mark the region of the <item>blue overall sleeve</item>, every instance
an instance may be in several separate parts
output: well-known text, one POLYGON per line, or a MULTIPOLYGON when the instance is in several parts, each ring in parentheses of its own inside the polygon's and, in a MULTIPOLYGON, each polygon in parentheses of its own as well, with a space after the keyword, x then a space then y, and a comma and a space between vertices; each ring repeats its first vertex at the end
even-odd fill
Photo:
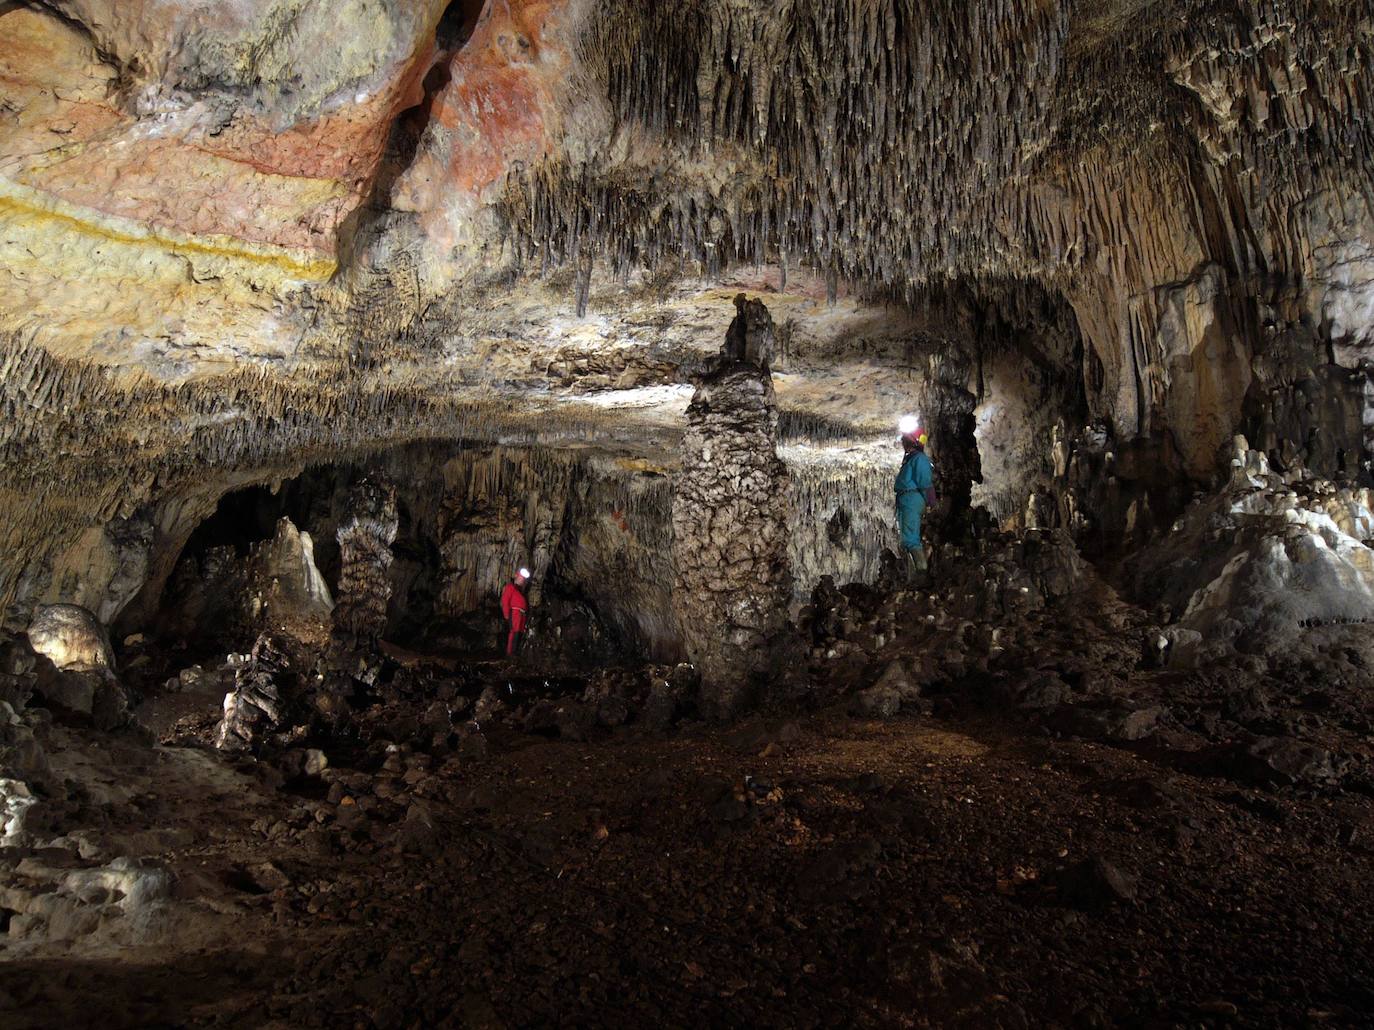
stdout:
POLYGON ((911 464, 914 469, 912 477, 914 487, 923 494, 933 486, 933 466, 928 456, 923 452, 917 454, 911 464))

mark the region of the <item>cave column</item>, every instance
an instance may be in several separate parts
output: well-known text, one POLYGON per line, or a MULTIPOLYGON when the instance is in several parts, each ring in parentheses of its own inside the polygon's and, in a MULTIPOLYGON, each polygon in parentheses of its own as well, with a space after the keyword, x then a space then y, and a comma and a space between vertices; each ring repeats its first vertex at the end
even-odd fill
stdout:
POLYGON ((930 520, 932 543, 961 542, 968 535, 973 483, 982 482, 981 464, 976 436, 976 397, 968 388, 970 372, 965 359, 948 352, 940 352, 929 358, 926 427, 930 435, 930 452, 935 471, 935 489, 942 502, 930 520))
MULTIPOLYGON (((340 549, 341 569, 332 623, 329 666, 348 677, 368 679, 367 671, 376 667, 375 655, 377 643, 386 626, 388 605, 392 590, 389 574, 393 558, 391 548, 399 527, 394 485, 369 477, 361 481, 351 492, 347 502, 346 514, 336 533, 340 549)), ((333 692, 348 692, 340 682, 333 692)))
POLYGON ((786 557, 789 510, 786 468, 777 455, 778 415, 769 366, 774 325, 763 303, 736 298, 738 311, 717 364, 702 376, 690 406, 673 504, 674 605, 688 656, 701 672, 703 709, 711 716, 728 716, 745 702, 751 677, 768 665, 772 641, 785 623, 792 583, 786 557))

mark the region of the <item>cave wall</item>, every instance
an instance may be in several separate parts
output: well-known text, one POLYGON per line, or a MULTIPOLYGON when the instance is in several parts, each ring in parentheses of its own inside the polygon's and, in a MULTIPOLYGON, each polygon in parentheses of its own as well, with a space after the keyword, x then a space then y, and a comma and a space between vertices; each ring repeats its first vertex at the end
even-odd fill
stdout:
POLYGON ((329 585, 337 589, 343 570, 337 534, 348 519, 353 494, 368 477, 379 477, 396 490, 397 532, 389 547, 393 559, 387 569, 386 636, 405 642, 440 638, 475 615, 494 620, 500 588, 518 566, 527 565, 535 572, 529 595, 537 607, 547 593, 587 601, 619 635, 623 645, 669 661, 682 655, 671 603, 671 498, 663 468, 641 461, 567 450, 473 447, 455 443, 429 442, 348 457, 338 463, 316 465, 287 480, 248 488, 220 498, 213 533, 190 526, 172 554, 156 557, 174 573, 165 580, 149 580, 117 623, 123 633, 153 629, 180 636, 196 631, 194 614, 218 595, 246 590, 251 553, 277 531, 277 519, 285 518, 314 538, 313 558, 329 585))
POLYGON ((794 612, 809 601, 813 589, 822 578, 829 575, 837 583, 876 582, 880 569, 882 551, 898 547, 893 509, 893 483, 900 460, 900 446, 893 441, 886 449, 891 468, 865 466, 857 467, 820 460, 815 453, 797 453, 797 449, 784 447, 780 451, 787 465, 790 520, 787 530, 787 557, 792 583, 791 606, 794 612))
POLYGON ((577 589, 622 639, 637 644, 650 659, 665 662, 683 661, 686 657, 672 599, 673 566, 672 480, 665 469, 625 459, 597 459, 575 485, 561 551, 556 563, 559 577, 577 589))
MULTIPOLYGON (((118 635, 151 630, 173 637, 211 636, 203 624, 211 607, 233 615, 215 622, 228 632, 245 632, 238 595, 254 589, 252 554, 269 544, 284 518, 313 538, 312 559, 330 591, 337 591, 342 570, 337 535, 349 509, 349 496, 364 478, 381 475, 396 488, 397 533, 390 547, 386 637, 402 641, 440 640, 473 617, 495 619, 495 597, 515 567, 526 563, 533 571, 532 600, 585 603, 599 617, 620 647, 666 662, 687 658, 675 597, 675 465, 599 452, 475 446, 435 441, 371 452, 307 468, 293 477, 246 486, 202 506, 202 522, 186 524, 180 536, 148 551, 148 564, 167 570, 161 578, 150 575, 114 622, 118 635)), ((877 581, 882 549, 893 547, 892 470, 884 465, 858 468, 823 460, 805 448, 781 448, 787 472, 769 501, 786 514, 778 532, 791 591, 780 594, 777 615, 798 609, 825 574, 840 582, 877 581)), ((874 460, 897 464, 897 447, 884 440, 874 460)), ((79 549, 63 554, 62 562, 75 567, 86 554, 79 549)), ((223 639, 216 643, 241 647, 252 641, 223 639)))

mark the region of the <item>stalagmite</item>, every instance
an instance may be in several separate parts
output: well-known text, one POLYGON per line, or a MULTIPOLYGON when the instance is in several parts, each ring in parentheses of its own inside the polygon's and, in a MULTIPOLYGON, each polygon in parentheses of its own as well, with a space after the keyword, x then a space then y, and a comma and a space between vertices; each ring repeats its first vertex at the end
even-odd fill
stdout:
POLYGON ((225 750, 244 750, 262 745, 268 741, 273 731, 284 728, 289 701, 283 695, 283 684, 290 661, 274 643, 269 635, 264 634, 256 641, 249 654, 234 656, 234 688, 224 697, 222 717, 215 731, 215 747, 225 750))
POLYGON ((731 715, 748 698, 749 677, 767 666, 771 646, 784 621, 791 588, 787 557, 789 511, 786 469, 777 456, 778 420, 774 392, 767 366, 773 331, 772 320, 761 303, 741 297, 717 365, 702 377, 688 411, 688 428, 682 444, 682 465, 675 479, 672 519, 675 572, 674 601, 688 655, 701 671, 704 708, 713 715, 731 715))
POLYGON ((391 546, 397 534, 398 524, 394 486, 380 477, 362 480, 353 490, 346 504, 347 515, 337 531, 341 568, 336 601, 332 615, 331 653, 333 663, 348 671, 349 660, 366 666, 375 657, 377 643, 385 629, 391 589, 388 573, 393 561, 391 546))

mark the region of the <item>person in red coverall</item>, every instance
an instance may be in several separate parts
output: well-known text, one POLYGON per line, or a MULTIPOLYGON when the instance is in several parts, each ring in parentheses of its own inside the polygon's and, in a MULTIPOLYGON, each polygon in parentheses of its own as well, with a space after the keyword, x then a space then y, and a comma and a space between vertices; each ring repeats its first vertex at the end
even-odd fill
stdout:
POLYGON ((506 584, 501 594, 501 607, 502 613, 508 624, 508 633, 505 652, 508 657, 512 657, 518 652, 523 641, 527 623, 527 600, 523 589, 530 577, 529 569, 521 568, 513 579, 506 584))

